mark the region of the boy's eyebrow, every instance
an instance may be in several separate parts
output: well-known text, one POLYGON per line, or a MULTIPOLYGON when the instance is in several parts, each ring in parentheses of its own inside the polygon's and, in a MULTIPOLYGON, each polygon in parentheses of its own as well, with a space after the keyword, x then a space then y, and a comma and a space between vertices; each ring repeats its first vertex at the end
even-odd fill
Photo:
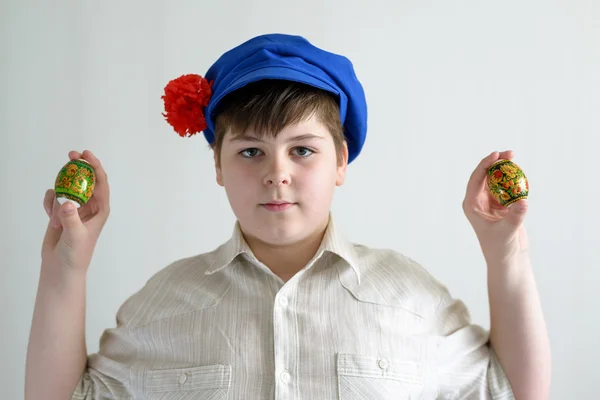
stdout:
POLYGON ((292 137, 288 139, 288 142, 299 141, 310 139, 324 139, 324 137, 317 135, 309 133, 308 134, 304 134, 292 137))
MULTIPOLYGON (((235 136, 230 138, 230 142, 246 141, 251 142, 265 142, 264 140, 255 136, 245 135, 235 136)), ((324 137, 317 135, 312 134, 304 134, 292 137, 286 141, 288 142, 300 141, 308 139, 324 139, 324 137)))

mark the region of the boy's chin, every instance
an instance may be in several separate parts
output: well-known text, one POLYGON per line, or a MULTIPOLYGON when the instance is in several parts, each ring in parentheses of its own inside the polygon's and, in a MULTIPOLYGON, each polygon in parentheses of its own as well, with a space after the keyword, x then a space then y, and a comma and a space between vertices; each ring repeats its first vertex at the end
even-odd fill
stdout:
POLYGON ((291 245, 304 239, 314 231, 315 227, 310 227, 306 222, 301 220, 297 221, 283 219, 278 220, 267 218, 255 220, 251 226, 247 226, 247 233, 264 243, 276 246, 291 245))
POLYGON ((257 223, 255 232, 257 237, 262 241, 274 245, 287 245, 292 244, 302 239, 302 237, 308 229, 300 223, 289 221, 262 221, 257 223))

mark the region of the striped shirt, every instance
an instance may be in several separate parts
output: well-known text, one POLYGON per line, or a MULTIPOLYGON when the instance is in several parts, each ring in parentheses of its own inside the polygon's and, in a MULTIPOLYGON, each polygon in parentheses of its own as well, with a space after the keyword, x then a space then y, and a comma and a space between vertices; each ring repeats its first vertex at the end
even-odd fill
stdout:
POLYGON ((98 353, 89 356, 87 367, 74 392, 72 399, 182 399, 307 400, 330 399, 350 400, 451 399, 514 399, 510 385, 488 341, 489 333, 471 322, 467 308, 421 266, 406 256, 390 250, 374 249, 348 242, 330 221, 319 250, 305 267, 285 283, 255 258, 236 223, 231 239, 212 252, 176 261, 151 277, 142 289, 125 301, 117 313, 117 326, 103 332, 98 353))

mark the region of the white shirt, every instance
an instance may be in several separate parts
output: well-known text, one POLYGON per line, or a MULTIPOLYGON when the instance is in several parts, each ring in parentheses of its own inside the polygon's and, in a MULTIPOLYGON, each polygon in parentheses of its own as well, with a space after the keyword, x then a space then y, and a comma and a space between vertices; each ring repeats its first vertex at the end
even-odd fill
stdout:
POLYGON ((510 385, 488 342, 488 332, 471 323, 468 311, 462 302, 451 297, 446 289, 416 262, 394 251, 373 249, 347 242, 331 221, 318 251, 308 265, 285 283, 254 257, 237 224, 230 240, 212 252, 177 261, 155 274, 141 290, 126 301, 117 313, 117 327, 103 332, 98 353, 89 356, 87 368, 73 395, 73 399, 180 399, 308 400, 331 399, 349 400, 454 399, 514 399, 510 385))

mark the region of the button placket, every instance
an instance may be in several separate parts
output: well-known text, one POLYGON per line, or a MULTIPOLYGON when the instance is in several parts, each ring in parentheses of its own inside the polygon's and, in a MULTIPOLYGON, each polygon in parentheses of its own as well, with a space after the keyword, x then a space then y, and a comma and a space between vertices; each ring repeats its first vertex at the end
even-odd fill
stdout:
POLYGON ((295 304, 294 296, 296 277, 286 283, 286 287, 281 289, 275 296, 273 314, 274 331, 275 361, 275 377, 276 381, 275 390, 275 398, 279 400, 287 399, 291 399, 293 394, 296 389, 296 383, 293 378, 292 371, 294 371, 296 361, 294 357, 295 351, 294 349, 298 346, 295 326, 296 322, 294 308, 291 304, 295 304))
POLYGON ((289 383, 290 379, 291 379, 291 375, 286 371, 285 371, 281 373, 280 378, 283 383, 289 383))
POLYGON ((289 302, 288 298, 284 295, 280 295, 279 299, 279 303, 282 307, 286 308, 289 303, 289 302))

